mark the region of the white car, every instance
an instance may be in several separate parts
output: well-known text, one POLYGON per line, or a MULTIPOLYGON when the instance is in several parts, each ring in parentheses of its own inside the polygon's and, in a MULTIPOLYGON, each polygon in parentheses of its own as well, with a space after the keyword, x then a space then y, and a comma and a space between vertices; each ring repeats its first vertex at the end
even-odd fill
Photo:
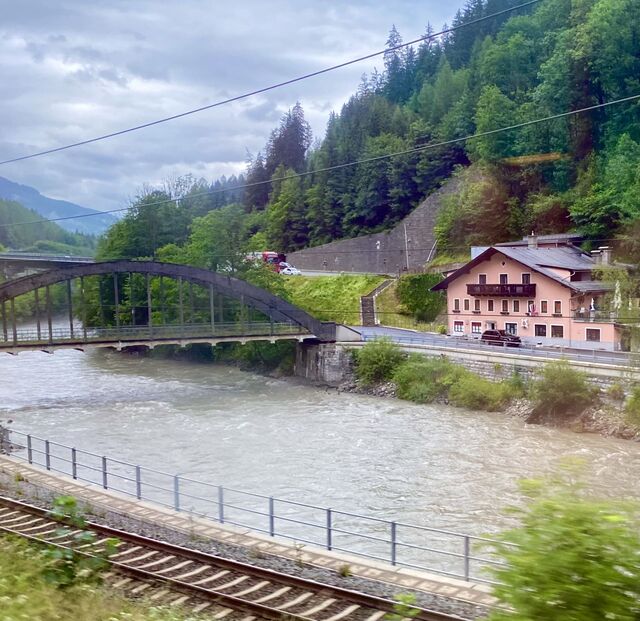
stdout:
POLYGON ((289 266, 281 268, 280 270, 280 274, 285 275, 301 275, 301 271, 298 269, 294 267, 289 265, 289 266))

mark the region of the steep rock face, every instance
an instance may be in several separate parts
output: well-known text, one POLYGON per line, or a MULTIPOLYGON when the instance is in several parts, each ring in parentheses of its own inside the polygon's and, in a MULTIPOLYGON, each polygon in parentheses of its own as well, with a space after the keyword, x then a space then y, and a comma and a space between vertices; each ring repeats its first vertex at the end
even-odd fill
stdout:
POLYGON ((444 197, 457 191, 461 181, 454 176, 439 189, 431 194, 413 211, 393 228, 388 231, 361 236, 356 238, 340 240, 319 246, 290 253, 287 260, 300 269, 340 272, 350 272, 394 274, 421 269, 428 260, 434 256, 435 247, 434 225, 444 197))

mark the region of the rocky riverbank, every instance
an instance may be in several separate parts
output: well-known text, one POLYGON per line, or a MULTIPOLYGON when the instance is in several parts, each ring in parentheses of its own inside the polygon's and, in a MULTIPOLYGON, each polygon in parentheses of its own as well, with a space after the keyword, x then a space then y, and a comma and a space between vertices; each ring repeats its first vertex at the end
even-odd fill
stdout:
MULTIPOLYGON (((568 417, 559 418, 550 416, 542 417, 534 414, 534 403, 528 399, 522 398, 512 402, 503 410, 506 415, 520 418, 530 424, 539 424, 552 427, 568 429, 578 433, 595 433, 603 436, 636 441, 640 442, 640 430, 627 423, 619 403, 606 400, 591 406, 579 413, 568 417)), ((386 398, 397 398, 395 384, 391 382, 385 382, 371 386, 362 386, 353 378, 337 386, 337 391, 386 398)), ((448 401, 444 399, 443 404, 449 405, 448 401)))

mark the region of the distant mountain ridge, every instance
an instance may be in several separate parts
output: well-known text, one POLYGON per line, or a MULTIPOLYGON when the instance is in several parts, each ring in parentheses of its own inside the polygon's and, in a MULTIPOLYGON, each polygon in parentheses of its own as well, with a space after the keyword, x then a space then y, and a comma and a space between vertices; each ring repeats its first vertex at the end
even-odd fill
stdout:
POLYGON ((84 207, 68 201, 53 199, 43 195, 33 187, 17 183, 0 176, 0 198, 15 201, 35 211, 45 219, 66 218, 72 216, 85 216, 89 214, 99 214, 89 217, 71 218, 67 220, 61 220, 56 223, 67 231, 98 235, 104 232, 118 220, 110 214, 103 214, 96 210, 84 207))

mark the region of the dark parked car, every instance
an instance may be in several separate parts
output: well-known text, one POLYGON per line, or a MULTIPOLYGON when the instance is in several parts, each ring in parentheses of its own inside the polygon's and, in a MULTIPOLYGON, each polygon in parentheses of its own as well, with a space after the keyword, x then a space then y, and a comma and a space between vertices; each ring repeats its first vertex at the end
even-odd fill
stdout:
POLYGON ((481 337, 482 342, 487 344, 511 347, 518 347, 521 345, 521 341, 520 337, 509 333, 504 330, 486 330, 481 337))

